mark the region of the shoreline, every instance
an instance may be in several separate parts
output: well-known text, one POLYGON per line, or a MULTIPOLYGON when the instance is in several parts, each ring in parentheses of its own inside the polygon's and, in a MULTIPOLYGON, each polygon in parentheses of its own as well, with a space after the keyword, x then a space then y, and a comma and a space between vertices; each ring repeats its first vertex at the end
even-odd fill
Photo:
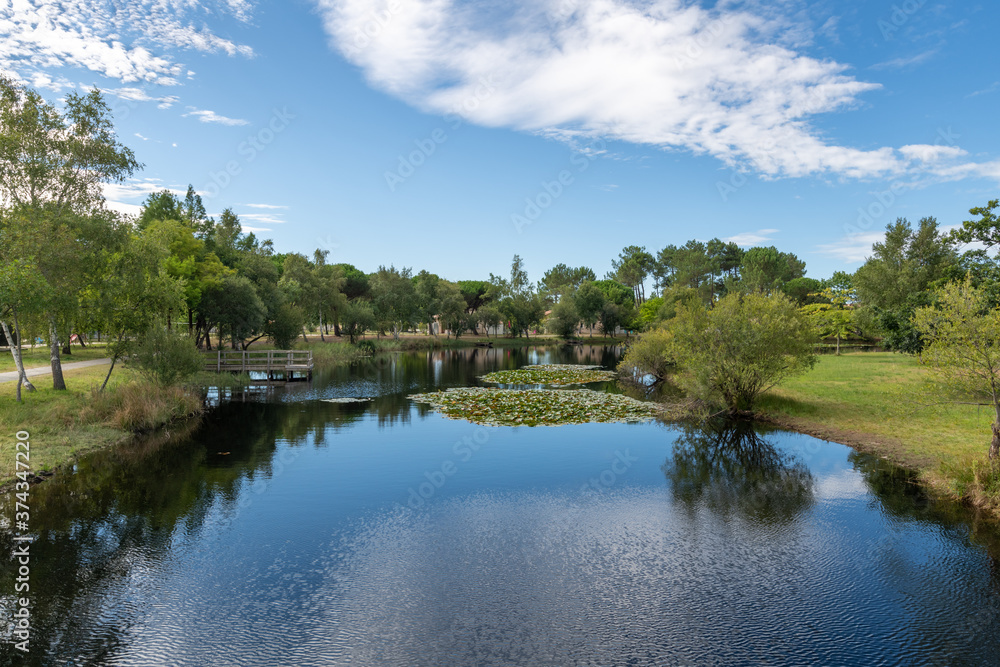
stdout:
MULTIPOLYGON (((906 439, 838 420, 838 416, 856 413, 855 404, 840 405, 839 413, 820 398, 824 380, 806 376, 799 379, 796 386, 780 388, 768 395, 753 417, 760 422, 849 447, 859 452, 877 456, 916 474, 922 487, 935 496, 987 514, 1000 526, 1000 502, 972 488, 957 489, 956 470, 942 470, 941 457, 928 456, 906 439), (796 413, 796 411, 824 415, 824 422, 796 413)), ((41 430, 56 434, 59 442, 72 441, 40 466, 32 466, 32 474, 37 478, 39 472, 61 473, 92 452, 126 445, 130 442, 147 438, 170 428, 197 423, 204 411, 165 414, 169 417, 149 428, 129 430, 104 423, 73 421, 62 428, 41 430)), ((380 339, 376 354, 439 349, 472 349, 488 339, 477 337, 448 339, 411 335, 398 340, 380 339)), ((356 347, 338 339, 326 342, 310 341, 307 349, 324 350, 317 360, 317 367, 329 368, 352 362, 366 355, 356 347)), ((70 414, 84 408, 92 398, 81 385, 96 369, 86 369, 69 374, 76 386, 58 397, 68 404, 70 414)), ((489 339, 498 347, 547 346, 564 344, 561 339, 540 336, 532 339, 489 339)), ((621 345, 625 339, 583 339, 586 345, 621 345)), ((15 476, 4 474, 0 481, 0 492, 8 491, 17 480, 15 476)), ((865 363, 881 361, 882 353, 856 353, 865 363)), ((851 392, 852 404, 863 400, 862 391, 851 392)), ((118 385, 136 382, 124 372, 118 385)), ((892 419, 884 419, 881 426, 893 429, 892 419)), ((182 391, 190 398, 195 392, 189 387, 182 391)), ((25 425, 16 423, 11 426, 15 431, 25 425)))

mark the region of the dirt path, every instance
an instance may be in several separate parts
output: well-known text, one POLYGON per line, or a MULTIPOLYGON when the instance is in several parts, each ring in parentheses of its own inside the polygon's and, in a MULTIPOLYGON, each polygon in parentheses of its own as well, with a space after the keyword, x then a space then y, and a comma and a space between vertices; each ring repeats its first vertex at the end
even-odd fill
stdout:
MULTIPOLYGON (((64 371, 95 366, 111 364, 111 358, 100 359, 77 362, 63 363, 62 368, 64 371)), ((51 366, 44 366, 25 369, 27 376, 32 377, 51 375, 51 366)), ((0 372, 0 383, 17 381, 18 374, 16 370, 7 372, 0 372)))

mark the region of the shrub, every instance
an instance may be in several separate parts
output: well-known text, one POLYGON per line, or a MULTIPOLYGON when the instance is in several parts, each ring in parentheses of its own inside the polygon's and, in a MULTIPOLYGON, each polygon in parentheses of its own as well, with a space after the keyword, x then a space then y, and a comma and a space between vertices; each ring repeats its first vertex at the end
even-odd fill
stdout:
POLYGON ((173 385, 183 381, 204 368, 204 358, 191 339, 168 331, 161 326, 155 326, 137 340, 130 343, 128 347, 128 365, 136 369, 147 381, 156 383, 162 386, 173 385))
POLYGON ((129 382, 106 388, 106 391, 93 390, 89 404, 81 417, 84 422, 100 422, 113 427, 134 432, 152 430, 175 420, 199 414, 203 409, 201 399, 181 386, 160 384, 155 382, 129 382))

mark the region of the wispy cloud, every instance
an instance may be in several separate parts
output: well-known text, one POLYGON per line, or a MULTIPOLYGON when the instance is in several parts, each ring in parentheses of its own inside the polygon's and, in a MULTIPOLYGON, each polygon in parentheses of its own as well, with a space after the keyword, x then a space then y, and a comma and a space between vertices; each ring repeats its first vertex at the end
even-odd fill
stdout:
POLYGON ((896 69, 900 69, 924 63, 938 53, 938 49, 933 49, 908 57, 900 57, 874 64, 870 68, 875 70, 896 69))
POLYGON ((272 210, 283 209, 287 209, 290 207, 286 205, 262 204, 255 204, 251 203, 242 205, 250 208, 265 209, 272 210))
POLYGON ((188 112, 181 115, 184 117, 196 117, 200 122, 207 123, 215 123, 230 126, 240 126, 249 125, 249 121, 242 119, 232 118, 218 114, 215 111, 198 109, 194 107, 188 107, 188 112))
POLYGON ((983 95, 990 94, 995 92, 1000 91, 1000 81, 996 81, 986 88, 972 92, 965 97, 972 98, 983 95))
POLYGON ((741 247, 756 246, 771 240, 771 237, 781 231, 777 229, 762 229, 754 232, 746 232, 727 237, 721 240, 735 243, 741 247))
POLYGON ((246 23, 251 18, 251 4, 243 0, 212 0, 196 3, 185 0, 126 0, 112 3, 81 0, 62 2, 55 0, 21 0, 0 5, 0 68, 27 74, 63 67, 81 67, 122 82, 143 82, 172 86, 187 68, 175 61, 171 52, 181 50, 223 53, 248 57, 254 55, 251 48, 218 35, 207 26, 208 19, 218 22, 227 18, 246 23))
MULTIPOLYGON (((910 160, 892 147, 857 148, 832 142, 810 124, 818 115, 858 107, 862 95, 881 86, 856 79, 845 64, 804 56, 799 45, 809 42, 800 25, 757 3, 714 3, 714 8, 680 0, 522 0, 470 3, 459 0, 315 0, 334 48, 363 70, 371 84, 431 114, 455 113, 481 126, 510 128, 571 140, 596 136, 714 156, 731 167, 748 167, 769 178, 825 174, 854 178, 891 177, 911 173, 935 174, 940 166, 910 160)), ((972 165, 966 175, 983 175, 972 165)))
POLYGON ((818 246, 816 252, 836 258, 848 264, 860 263, 872 255, 872 246, 876 243, 882 241, 884 237, 884 232, 871 232, 849 236, 830 244, 822 244, 818 246))
POLYGON ((169 108, 178 102, 179 98, 173 95, 159 96, 159 97, 151 95, 143 88, 131 87, 124 87, 122 88, 113 88, 105 90, 105 92, 130 102, 157 102, 158 108, 163 109, 169 108))
POLYGON ((255 223, 272 224, 285 224, 287 221, 271 214, 250 214, 239 214, 240 221, 247 220, 255 223))

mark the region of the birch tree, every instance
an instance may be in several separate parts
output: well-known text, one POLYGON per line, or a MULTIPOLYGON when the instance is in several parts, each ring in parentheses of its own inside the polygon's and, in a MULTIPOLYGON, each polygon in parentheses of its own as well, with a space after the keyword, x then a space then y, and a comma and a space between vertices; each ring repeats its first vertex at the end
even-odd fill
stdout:
MULTIPOLYGON (((68 93, 61 111, 45 101, 36 91, 26 88, 9 78, 0 76, 0 204, 5 210, 18 212, 17 220, 37 231, 58 232, 66 215, 87 216, 96 209, 103 208, 102 184, 122 181, 141 167, 132 151, 118 142, 114 129, 109 108, 98 90, 86 94, 68 93)), ((53 385, 58 391, 66 388, 62 377, 58 330, 59 312, 50 307, 48 316, 53 385)), ((12 251, 26 254, 27 248, 15 247, 12 251)), ((36 249, 44 253, 49 244, 42 244, 36 249)))

